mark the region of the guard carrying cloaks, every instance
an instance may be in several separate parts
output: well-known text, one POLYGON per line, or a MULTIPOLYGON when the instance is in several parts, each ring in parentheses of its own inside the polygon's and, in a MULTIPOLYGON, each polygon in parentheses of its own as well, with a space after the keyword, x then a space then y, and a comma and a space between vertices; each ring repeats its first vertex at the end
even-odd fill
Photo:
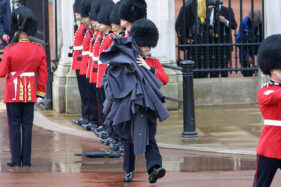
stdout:
POLYGON ((5 49, 2 61, 0 65, 0 77, 7 77, 5 89, 4 103, 6 103, 7 112, 8 116, 10 141, 11 161, 6 162, 8 166, 31 166, 32 131, 34 111, 34 103, 41 103, 46 93, 46 85, 48 77, 45 51, 43 46, 32 42, 29 40, 29 36, 33 36, 37 33, 38 21, 31 9, 23 7, 20 7, 13 12, 11 18, 11 29, 13 33, 17 33, 18 40, 19 41, 5 48, 5 49))
POLYGON ((147 164, 147 171, 149 175, 149 182, 154 183, 160 178, 165 175, 165 170, 162 166, 162 158, 159 152, 155 138, 156 130, 156 120, 158 117, 160 121, 167 119, 170 115, 164 105, 164 97, 159 88, 168 81, 162 83, 161 80, 168 78, 160 63, 150 64, 145 62, 141 51, 142 47, 152 47, 156 46, 158 39, 158 30, 154 23, 146 19, 140 19, 133 24, 130 32, 132 37, 126 38, 115 38, 113 43, 109 49, 100 54, 100 58, 103 63, 109 65, 103 80, 103 84, 105 89, 106 97, 103 111, 106 115, 105 125, 109 127, 111 131, 110 133, 124 140, 124 163, 123 168, 125 172, 124 182, 131 182, 133 177, 133 173, 135 169, 135 155, 145 153, 147 164), (160 80, 157 75, 157 72, 160 72, 160 80))

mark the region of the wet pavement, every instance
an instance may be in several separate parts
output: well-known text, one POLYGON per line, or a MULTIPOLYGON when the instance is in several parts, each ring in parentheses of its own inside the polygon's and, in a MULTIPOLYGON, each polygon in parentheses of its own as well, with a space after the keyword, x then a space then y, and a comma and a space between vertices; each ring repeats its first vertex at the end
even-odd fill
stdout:
MULTIPOLYGON (((183 186, 200 187, 210 186, 221 187, 251 186, 255 170, 255 149, 259 134, 263 126, 257 105, 229 106, 196 107, 196 121, 199 138, 193 139, 181 138, 182 126, 182 111, 172 111, 170 119, 158 124, 157 140, 160 146, 160 151, 163 157, 163 165, 167 171, 166 176, 155 184, 151 185, 148 183, 144 156, 137 156, 135 177, 132 183, 122 183, 123 173, 122 168, 123 158, 89 158, 81 156, 74 156, 74 153, 81 153, 99 151, 107 152, 111 151, 108 147, 100 143, 98 138, 91 132, 85 131, 81 127, 73 125, 71 121, 80 117, 77 115, 59 114, 53 111, 35 111, 35 125, 33 129, 32 162, 32 167, 14 168, 6 166, 6 162, 10 159, 7 118, 4 104, 0 103, 0 186, 104 186, 125 187, 164 186, 179 187, 183 186)), ((279 170, 273 182, 272 187, 281 186, 281 175, 279 170)))

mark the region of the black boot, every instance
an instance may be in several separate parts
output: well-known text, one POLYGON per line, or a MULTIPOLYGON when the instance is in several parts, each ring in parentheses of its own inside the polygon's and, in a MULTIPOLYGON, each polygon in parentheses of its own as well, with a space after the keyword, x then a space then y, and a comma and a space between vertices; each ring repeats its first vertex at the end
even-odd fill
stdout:
POLYGON ((123 182, 131 182, 133 178, 134 174, 133 172, 127 172, 129 173, 125 173, 123 180, 123 182))
POLYGON ((150 172, 149 176, 148 180, 149 178, 149 183, 156 183, 158 179, 164 177, 164 176, 166 172, 164 168, 162 167, 158 167, 160 168, 153 167, 155 168, 152 168, 150 172))
POLYGON ((76 124, 80 125, 81 126, 82 124, 86 124, 89 123, 89 120, 84 118, 82 118, 78 120, 73 120, 73 123, 76 124))
POLYGON ((7 162, 7 166, 14 167, 14 166, 19 167, 21 167, 21 162, 15 162, 10 160, 10 161, 7 162))

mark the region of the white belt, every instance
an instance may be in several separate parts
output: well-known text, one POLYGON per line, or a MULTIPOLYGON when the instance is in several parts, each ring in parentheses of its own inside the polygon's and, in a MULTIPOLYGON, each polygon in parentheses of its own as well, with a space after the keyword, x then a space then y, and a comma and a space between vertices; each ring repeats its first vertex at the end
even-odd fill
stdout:
POLYGON ((278 126, 281 126, 281 121, 277 120, 264 120, 264 125, 278 126))
POLYGON ((93 61, 98 61, 99 59, 100 58, 94 56, 92 57, 93 61))
POLYGON ((82 54, 84 56, 91 54, 90 53, 90 51, 83 51, 82 54))
POLYGON ((93 57, 93 53, 89 52, 90 53, 89 56, 92 57, 93 57))
MULTIPOLYGON (((20 74, 20 77, 24 77, 25 76, 30 77, 31 76, 35 76, 35 72, 24 72, 20 74)), ((16 75, 16 72, 11 72, 12 77, 15 73, 16 75)))
POLYGON ((83 46, 75 46, 74 45, 73 50, 83 50, 83 46))
POLYGON ((104 64, 99 60, 98 60, 98 64, 104 64))

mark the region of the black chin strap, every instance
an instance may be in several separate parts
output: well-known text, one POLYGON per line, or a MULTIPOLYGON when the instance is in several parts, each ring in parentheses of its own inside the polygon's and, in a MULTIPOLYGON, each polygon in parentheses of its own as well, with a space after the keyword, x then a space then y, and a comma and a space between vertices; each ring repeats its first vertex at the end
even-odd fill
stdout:
POLYGON ((273 81, 275 80, 270 80, 270 81, 272 84, 277 86, 281 86, 281 82, 273 81))

